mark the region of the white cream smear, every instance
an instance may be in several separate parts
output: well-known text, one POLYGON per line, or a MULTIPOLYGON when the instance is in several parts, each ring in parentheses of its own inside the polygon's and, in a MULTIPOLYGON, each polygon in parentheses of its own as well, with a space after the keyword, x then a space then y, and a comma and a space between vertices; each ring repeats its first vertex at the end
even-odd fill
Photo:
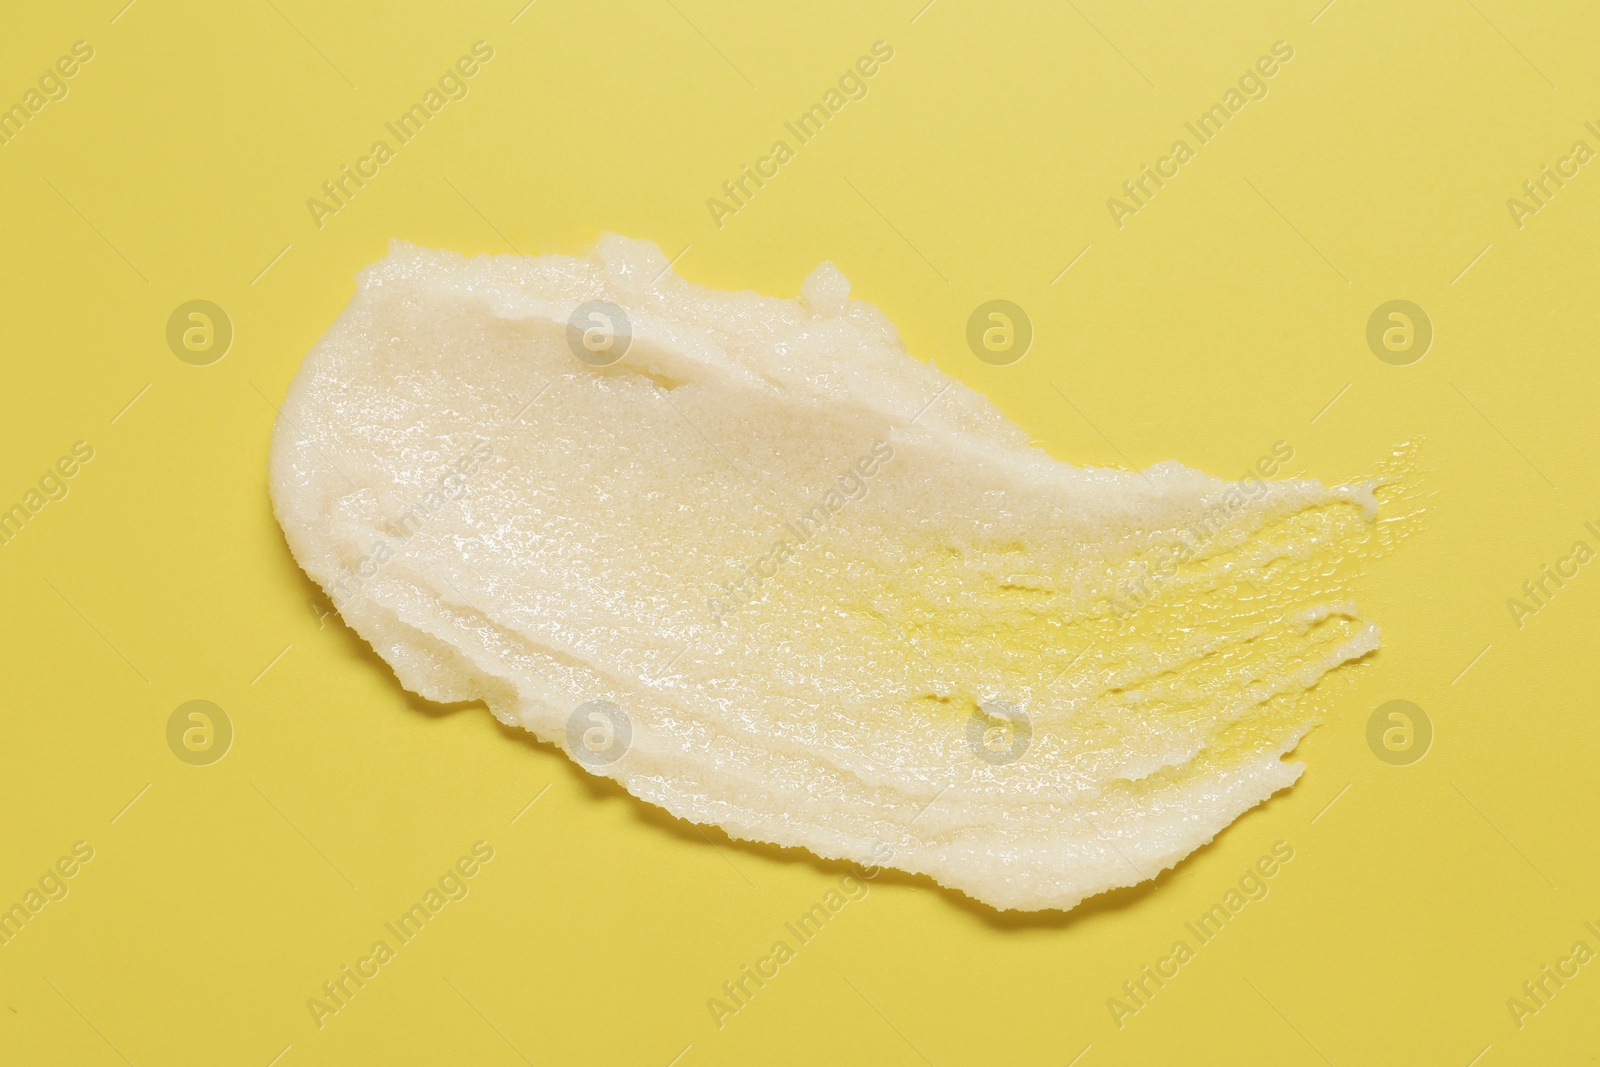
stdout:
POLYGON ((1302 773, 1285 756, 1319 717, 1312 689, 1326 673, 1377 649, 1379 632, 1345 600, 1347 575, 1384 545, 1373 481, 1333 488, 1312 480, 1224 481, 1167 461, 1140 472, 1071 467, 1048 456, 980 394, 907 354, 892 324, 826 262, 805 280, 799 302, 705 288, 680 279, 655 245, 608 235, 588 257, 463 256, 398 244, 362 275, 353 300, 308 356, 288 392, 273 437, 270 489, 293 555, 410 690, 437 702, 479 701, 655 806, 733 837, 921 874, 999 909, 1068 909, 1092 894, 1153 879, 1302 773))

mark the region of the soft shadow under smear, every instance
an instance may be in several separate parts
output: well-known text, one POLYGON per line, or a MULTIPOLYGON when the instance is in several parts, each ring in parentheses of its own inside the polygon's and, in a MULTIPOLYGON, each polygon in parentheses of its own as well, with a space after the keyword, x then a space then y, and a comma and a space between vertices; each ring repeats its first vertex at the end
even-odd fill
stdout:
MULTIPOLYGON (((428 700, 400 686, 387 662, 362 638, 342 622, 331 606, 323 625, 337 634, 347 655, 389 678, 410 712, 436 719, 468 711, 489 716, 503 738, 546 754, 554 754, 567 777, 596 800, 623 802, 637 821, 699 847, 712 846, 784 866, 805 865, 825 875, 838 877, 848 873, 863 877, 861 866, 843 861, 823 859, 800 847, 785 847, 733 838, 719 827, 689 822, 632 795, 614 780, 589 773, 571 760, 557 745, 542 741, 530 732, 499 722, 481 701, 442 704, 428 700)), ((1056 910, 1033 912, 1002 911, 942 885, 925 876, 880 867, 870 881, 876 885, 898 885, 930 890, 957 911, 993 930, 1008 932, 1040 929, 1061 930, 1129 909, 1171 881, 1180 869, 1216 846, 1218 838, 1194 851, 1177 866, 1135 886, 1108 891, 1091 898, 1069 911, 1056 910)), ((308 598, 326 603, 326 595, 293 561, 286 550, 286 559, 299 578, 308 598)), ((1231 824, 1238 825, 1261 807, 1231 824)))
MULTIPOLYGON (((557 745, 543 741, 524 729, 510 726, 494 718, 480 701, 440 706, 406 691, 405 700, 411 711, 435 717, 469 711, 491 717, 501 737, 549 756, 553 754, 569 781, 585 791, 593 801, 624 803, 634 820, 699 848, 707 846, 783 866, 805 865, 824 875, 836 878, 850 873, 865 879, 861 865, 818 857, 806 849, 733 838, 718 826, 692 823, 636 797, 614 780, 589 773, 570 759, 557 745)), ((929 877, 881 867, 868 880, 875 885, 900 885, 933 892, 955 910, 989 928, 1004 932, 1043 929, 1061 930, 1129 909, 1171 881, 1189 860, 1214 848, 1216 840, 1194 851, 1178 865, 1139 885, 1101 893, 1069 911, 1016 912, 1000 910, 935 882, 929 877)))

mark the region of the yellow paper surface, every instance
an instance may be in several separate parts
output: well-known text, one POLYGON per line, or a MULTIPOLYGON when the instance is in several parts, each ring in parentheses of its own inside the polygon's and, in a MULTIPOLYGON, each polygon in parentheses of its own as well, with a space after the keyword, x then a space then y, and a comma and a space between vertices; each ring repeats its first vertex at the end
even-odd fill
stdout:
POLYGON ((1600 487, 1593 458, 1600 133, 1597 16, 1583 4, 1230 4, 732 4, 703 0, 365 5, 111 0, 18 7, 0 35, 0 105, 23 107, 1 130, 0 506, 26 513, 0 549, 5 699, 0 905, 25 909, 0 950, 0 1062, 20 1064, 980 1063, 1569 1064, 1600 1046, 1595 682, 1600 563, 1577 561, 1575 542, 1600 551, 1600 487), (1361 474, 1402 441, 1423 440, 1426 530, 1369 571, 1358 602, 1383 629, 1383 651, 1330 687, 1331 715, 1300 747, 1305 778, 1159 881, 1052 918, 1004 919, 920 881, 884 875, 803 945, 784 926, 826 897, 842 870, 673 822, 473 708, 440 710, 410 698, 297 571, 270 512, 264 472, 275 407, 306 352, 392 237, 469 252, 579 252, 605 229, 656 240, 690 280, 793 297, 815 263, 830 258, 898 324, 911 351, 986 394, 1058 458, 1138 468, 1168 458, 1233 478, 1286 441, 1293 472, 1335 481, 1361 474), (1024 359, 996 367, 967 347, 968 316, 995 298, 1023 308, 1034 334, 1024 359), (1426 757, 1403 766, 1368 745, 1369 718, 1392 699, 1420 707, 1433 732, 1426 757), (1368 319, 1395 299, 1423 309, 1434 336, 1420 361, 1382 360, 1368 344, 1368 319), (407 943, 387 930, 477 846, 487 860, 407 943), (795 954, 729 1014, 707 1008, 782 939, 795 954), (1252 898, 1228 893, 1273 846, 1293 852, 1252 898), (202 766, 224 725, 173 714, 195 699, 220 708, 232 735, 223 758, 202 766), (232 342, 214 363, 216 319, 168 321, 192 300, 222 309, 232 342), (1239 106, 1204 143, 1188 128, 1234 90, 1239 106), (438 105, 404 141, 388 128, 434 90, 438 105), (1205 943, 1189 927, 1216 904, 1230 917, 1205 943), (836 103, 804 143, 786 123, 836 103), (323 987, 365 966, 338 1004, 323 987))

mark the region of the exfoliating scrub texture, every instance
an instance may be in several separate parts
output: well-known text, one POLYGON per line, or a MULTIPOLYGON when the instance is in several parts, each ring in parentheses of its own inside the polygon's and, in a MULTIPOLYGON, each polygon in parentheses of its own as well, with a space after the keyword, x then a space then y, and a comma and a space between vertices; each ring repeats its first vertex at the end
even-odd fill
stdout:
POLYGON ((1090 895, 1154 878, 1301 774, 1285 757, 1318 719, 1318 680, 1379 648, 1379 629, 1348 600, 1347 582, 1403 534, 1393 467, 1344 487, 1270 477, 1292 452, 1264 458, 1259 477, 1227 481, 1166 461, 1141 472, 1073 467, 1049 457, 981 395, 907 353, 892 323, 827 263, 804 280, 799 301, 708 289, 679 279, 655 245, 608 235, 587 257, 464 256, 401 244, 363 273, 351 303, 306 358, 281 409, 270 458, 273 504, 295 558, 409 689, 435 702, 478 701, 651 804, 740 838, 923 875, 999 909, 1069 909, 1090 895))

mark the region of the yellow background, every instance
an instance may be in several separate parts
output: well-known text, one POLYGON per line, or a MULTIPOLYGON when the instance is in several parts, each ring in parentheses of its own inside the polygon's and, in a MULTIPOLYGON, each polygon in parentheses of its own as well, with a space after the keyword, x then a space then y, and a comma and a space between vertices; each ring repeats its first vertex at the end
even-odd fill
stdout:
POLYGON ((1519 631, 1505 602, 1600 518, 1594 455, 1600 163, 1591 163, 1519 230, 1505 202, 1600 120, 1599 19, 1587 4, 1274 2, 1207 11, 1157 2, 752 5, 694 0, 328 6, 300 0, 103 0, 13 7, 0 40, 0 103, 18 100, 77 39, 96 56, 0 153, 1 506, 10 506, 79 439, 96 457, 0 553, 5 672, 0 903, 16 901, 78 839, 96 855, 0 954, 0 1060, 8 1064, 730 1063, 995 1063, 1542 1064, 1591 1063, 1600 1044, 1600 963, 1590 963, 1519 1030, 1505 1002, 1600 922, 1595 685, 1600 566, 1592 563, 1519 631), (830 258, 899 325, 911 351, 988 395, 1059 458, 1140 467, 1169 457, 1233 478, 1282 439, 1296 449, 1291 471, 1336 480, 1363 472, 1401 440, 1425 439, 1427 530, 1374 568, 1358 592, 1385 646, 1333 690, 1333 714, 1301 746, 1305 778, 1149 888, 1119 893, 1060 918, 1000 918, 918 881, 883 876, 719 1030, 705 1002, 838 880, 840 870, 673 823, 473 709, 422 706, 320 603, 289 557, 269 508, 264 472, 274 409, 303 356, 392 237, 469 252, 579 252, 603 229, 654 239, 693 281, 791 296, 816 262, 830 258), (305 1003, 479 839, 496 850, 471 887, 319 1030, 305 1003), (880 39, 895 51, 869 88, 719 230, 704 203, 880 39), (1119 231, 1105 203, 1279 39, 1296 51, 1256 100, 1119 231), (1296 856, 1222 934, 1119 1030, 1105 1004, 1279 839, 1296 856), (305 203, 480 38, 495 57, 343 210, 316 228, 305 203), (1037 337, 1021 363, 991 368, 965 348, 967 314, 997 296, 1027 308, 1037 337), (1421 304, 1437 331, 1431 352, 1411 367, 1382 364, 1364 342, 1372 309, 1396 297, 1421 304), (1402 768, 1379 761, 1364 740, 1371 710, 1396 697, 1424 707, 1437 733, 1426 759, 1402 768), (216 301, 235 324, 233 348, 211 367, 180 363, 164 340, 168 315, 191 298, 216 301), (225 708, 236 737, 220 763, 186 766, 165 742, 172 709, 197 697, 225 708))

